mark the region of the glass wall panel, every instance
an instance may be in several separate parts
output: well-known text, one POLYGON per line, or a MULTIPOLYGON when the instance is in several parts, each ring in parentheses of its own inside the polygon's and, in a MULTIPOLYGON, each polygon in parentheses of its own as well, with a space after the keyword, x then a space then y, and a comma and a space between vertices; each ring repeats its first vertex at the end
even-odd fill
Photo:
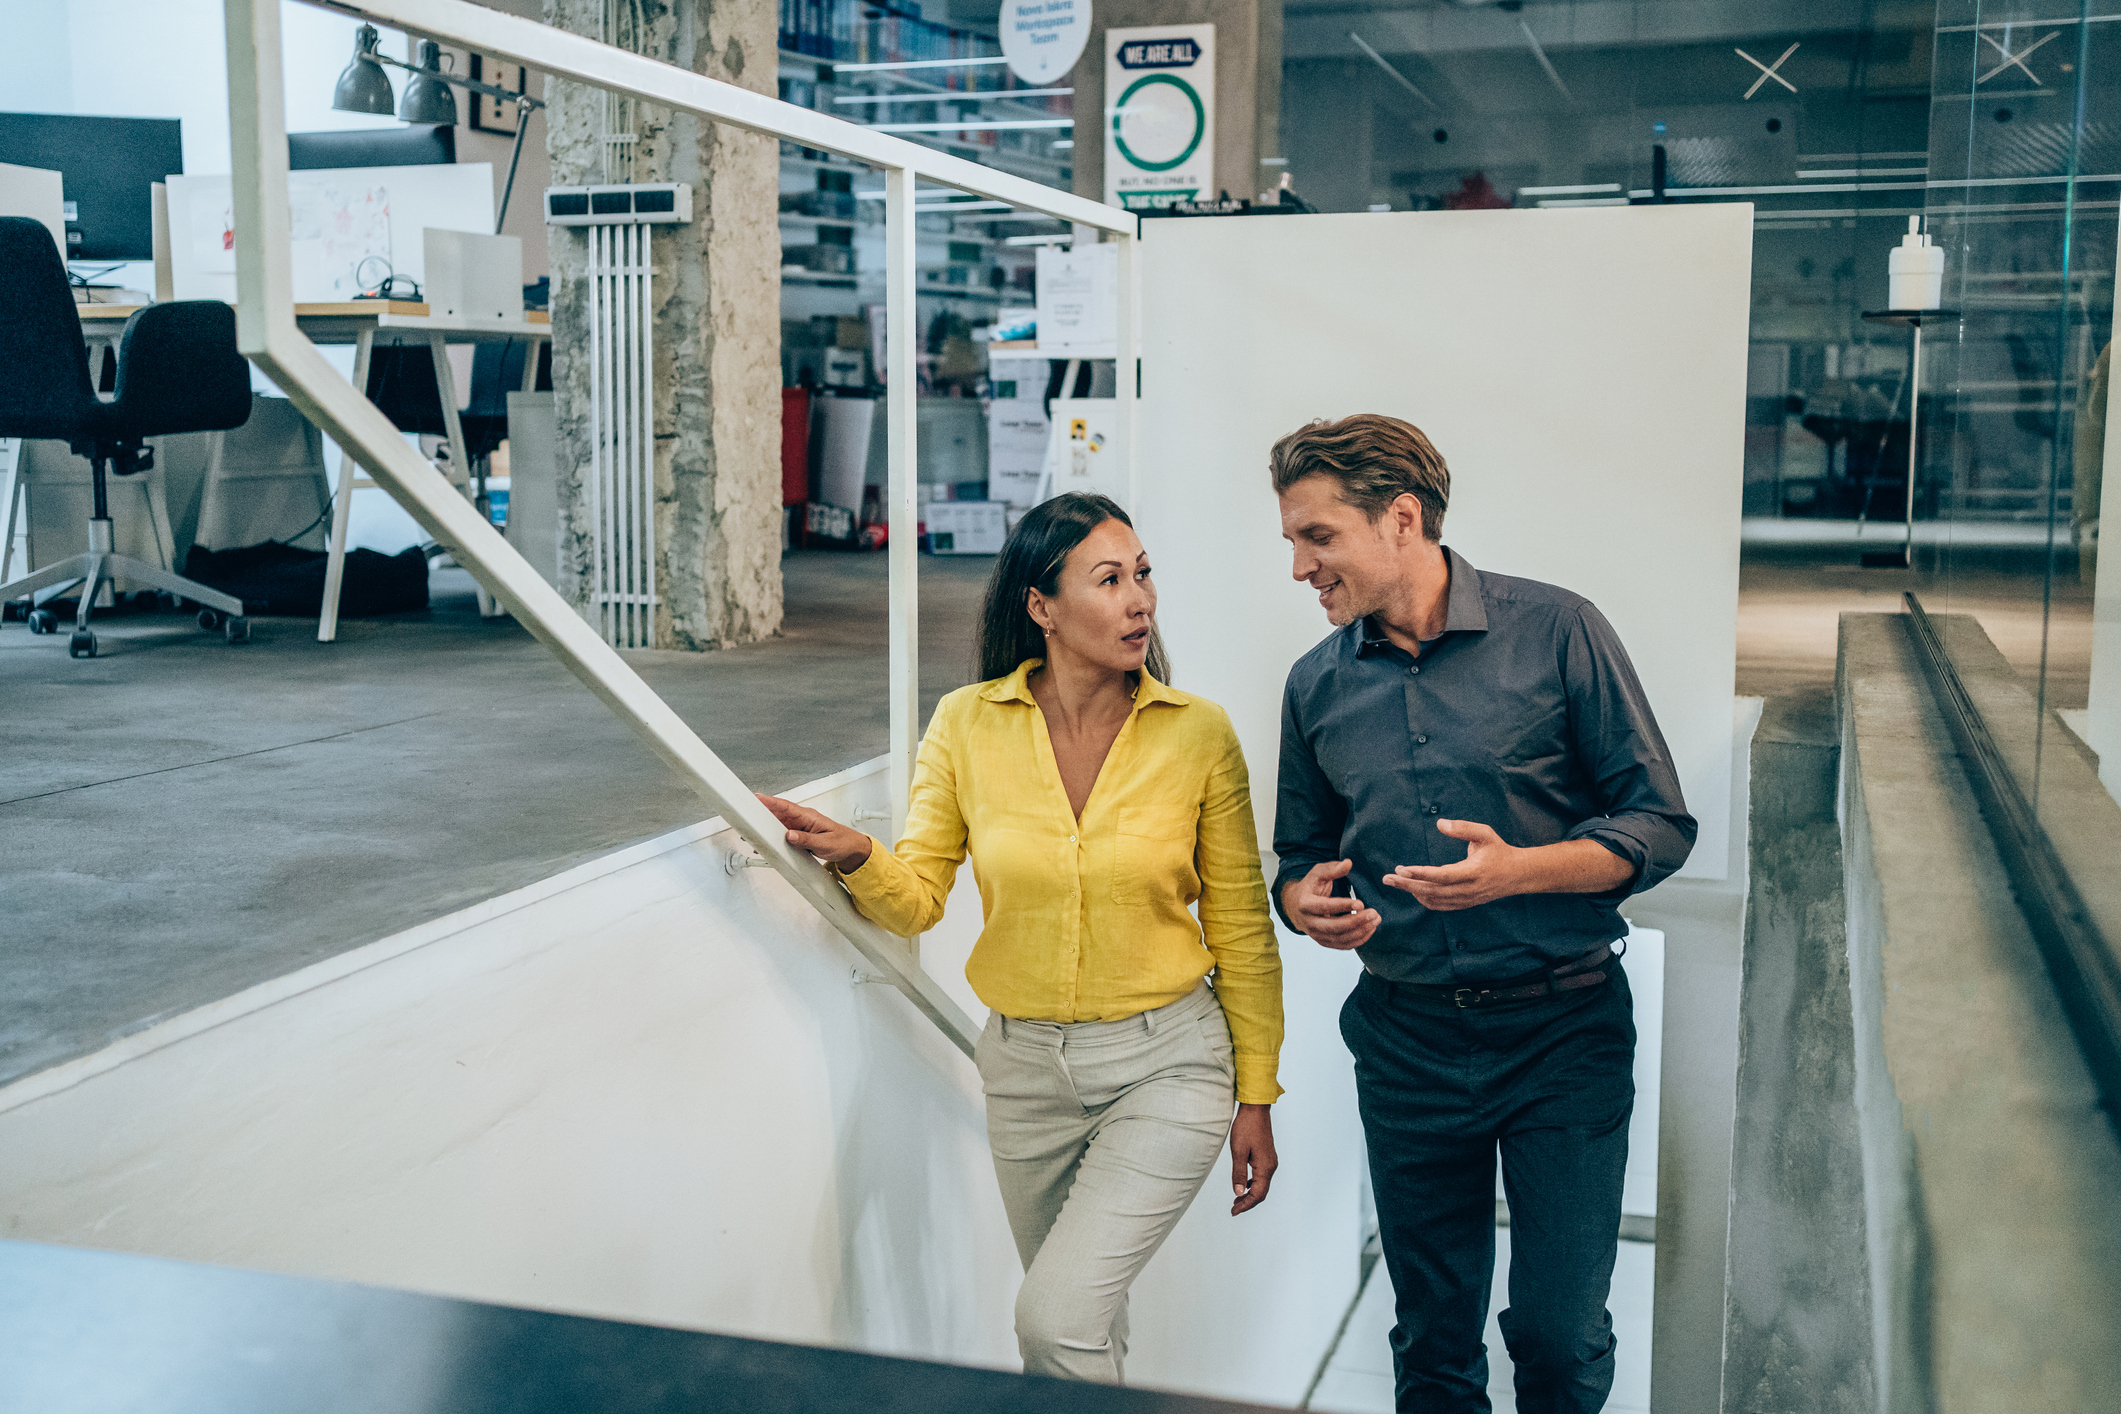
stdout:
MULTIPOLYGON (((2096 542, 2121 188, 2121 6, 2114 0, 1954 0, 1806 7, 1738 3, 1467 5, 1434 0, 1289 0, 1284 31, 1284 146, 1296 191, 1324 211, 1440 210, 1745 201, 1756 210, 1746 429, 1740 691, 1830 683, 1835 615, 1847 609, 1898 610, 1900 593, 1913 588, 1932 612, 1973 614, 2027 691, 2020 723, 2048 767, 2054 750, 2099 752, 2109 788, 2121 793, 2121 572, 2098 610, 2096 542), (1913 220, 1943 254, 1942 315, 1925 318, 1919 378, 1912 322, 1890 317, 1889 258, 1913 220)), ((2028 753, 2027 793, 2043 785, 2028 753)))
POLYGON ((1732 2, 1680 6, 1603 3, 1478 7, 1293 2, 1287 7, 1283 125, 1296 189, 1323 210, 1425 210, 1496 206, 1559 208, 1654 202, 1747 201, 1757 208, 1744 503, 1747 516, 1798 525, 1755 528, 1771 544, 1903 537, 1908 340, 1903 330, 1868 325, 1861 315, 1886 303, 1886 253, 1911 215, 1924 211, 1935 8, 1923 3, 1814 8, 1815 24, 1792 25, 1798 10, 1732 2))
MULTIPOLYGON (((1934 422, 1919 452, 1920 477, 1941 521, 1931 570, 1942 606, 1994 607, 1992 632, 2030 689, 2029 720, 1997 724, 2005 740, 2030 735, 2033 753, 2022 784, 2038 803, 2060 752, 2101 744, 2091 711, 2100 473, 2104 450, 2105 363, 2114 327, 2117 197, 2121 192, 2121 14, 2054 0, 2003 7, 1946 0, 1938 8, 1928 224, 1946 255, 1945 301, 1960 317, 1934 331, 1937 358, 1924 380, 1924 407, 1934 422)), ((2121 710, 2109 693, 2099 703, 2102 719, 2121 710)))
MULTIPOLYGON (((875 547, 883 542, 885 480, 883 175, 844 158, 783 142, 780 166, 781 284, 785 497, 809 504, 789 509, 791 544, 875 547)), ((1023 83, 1001 62, 994 5, 898 4, 851 0, 782 0, 778 93, 780 98, 1054 188, 1070 189, 1073 169, 1073 90, 1066 76, 1045 86, 1023 83)), ((1047 365, 1023 355, 1031 334, 1038 249, 1068 241, 1067 225, 923 181, 916 190, 916 372, 921 400, 918 480, 922 502, 1003 499, 997 480, 1018 488, 1026 455, 1015 443, 993 455, 995 437, 1035 442, 1032 465, 1044 447, 1047 365)))

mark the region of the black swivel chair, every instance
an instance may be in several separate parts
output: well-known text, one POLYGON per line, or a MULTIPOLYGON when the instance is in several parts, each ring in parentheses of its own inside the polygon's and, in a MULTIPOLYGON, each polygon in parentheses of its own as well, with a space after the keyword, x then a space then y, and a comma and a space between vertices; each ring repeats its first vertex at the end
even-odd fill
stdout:
MULTIPOLYGON (((366 395, 400 431, 446 437, 447 430, 428 345, 380 346, 372 349, 366 395)), ((521 388, 529 349, 527 341, 482 342, 475 347, 468 403, 458 414, 471 466, 464 469, 467 476, 481 476, 480 465, 507 438, 506 395, 521 388)), ((552 390, 549 341, 538 341, 540 363, 534 383, 538 391, 552 390)))
MULTIPOLYGON (((128 579, 201 605, 201 627, 223 627, 231 643, 249 637, 241 600, 166 570, 115 553, 105 474, 134 475, 152 466, 152 449, 141 445, 144 437, 241 427, 252 405, 248 367, 236 346, 234 310, 217 300, 152 305, 132 315, 120 335, 113 400, 103 401, 91 381, 86 346, 65 269, 47 228, 37 220, 0 216, 0 436, 62 440, 91 462, 94 505, 86 552, 0 587, 0 603, 33 595, 39 603, 78 583, 79 605, 69 650, 73 657, 94 657, 97 643, 88 623, 100 589, 114 579, 128 579)), ((50 612, 36 607, 29 616, 32 632, 51 632, 57 627, 50 612)))

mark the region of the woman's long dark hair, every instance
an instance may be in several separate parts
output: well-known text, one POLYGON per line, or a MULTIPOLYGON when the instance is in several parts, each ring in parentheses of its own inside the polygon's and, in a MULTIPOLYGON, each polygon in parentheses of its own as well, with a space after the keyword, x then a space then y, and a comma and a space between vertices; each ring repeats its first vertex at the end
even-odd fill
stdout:
MULTIPOLYGON (((1068 554, 1102 523, 1114 519, 1133 527, 1127 512, 1107 496, 1088 492, 1069 492, 1054 497, 1028 512, 1005 542, 987 584, 975 647, 978 681, 1008 677, 1024 660, 1047 657, 1044 634, 1026 608, 1030 589, 1049 596, 1057 592, 1060 574, 1068 554)), ((1158 630, 1152 625, 1145 668, 1159 682, 1170 682, 1169 665, 1158 630)))

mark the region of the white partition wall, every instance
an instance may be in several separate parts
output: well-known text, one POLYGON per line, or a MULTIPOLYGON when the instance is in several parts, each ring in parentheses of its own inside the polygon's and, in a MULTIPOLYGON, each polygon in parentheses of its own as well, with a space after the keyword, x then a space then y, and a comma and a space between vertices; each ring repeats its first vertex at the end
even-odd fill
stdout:
POLYGON ((1701 835, 1686 873, 1720 879, 1727 871, 1743 430, 1752 208, 1724 206, 1343 215, 1145 222, 1140 254, 1144 340, 1138 520, 1158 571, 1161 622, 1179 683, 1229 708, 1249 759, 1263 843, 1271 840, 1282 685, 1289 665, 1330 631, 1311 592, 1293 582, 1265 465, 1272 442, 1309 420, 1373 411, 1410 419, 1430 436, 1453 473, 1444 540, 1478 568, 1557 583, 1591 597, 1623 636, 1668 740, 1701 835))

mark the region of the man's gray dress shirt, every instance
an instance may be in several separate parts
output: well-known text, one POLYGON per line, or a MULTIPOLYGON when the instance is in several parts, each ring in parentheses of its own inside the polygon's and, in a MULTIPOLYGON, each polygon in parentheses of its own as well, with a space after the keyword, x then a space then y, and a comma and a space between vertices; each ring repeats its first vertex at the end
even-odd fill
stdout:
POLYGON ((1451 986, 1506 979, 1559 963, 1624 935, 1620 901, 1663 880, 1683 864, 1696 837, 1669 754, 1625 651, 1609 622, 1584 597, 1544 583, 1480 572, 1446 548, 1451 576, 1443 631, 1415 659, 1365 619, 1338 630, 1293 666, 1285 690, 1275 841, 1280 866, 1271 897, 1282 918, 1282 889, 1317 864, 1352 857, 1352 891, 1382 915, 1378 931, 1356 953, 1371 972, 1392 981, 1451 986), (1436 830, 1439 817, 1486 823, 1515 847, 1592 838, 1634 867, 1634 878, 1606 894, 1514 896, 1462 911, 1434 912, 1380 879, 1397 865, 1444 865, 1465 859, 1467 845, 1436 830))

